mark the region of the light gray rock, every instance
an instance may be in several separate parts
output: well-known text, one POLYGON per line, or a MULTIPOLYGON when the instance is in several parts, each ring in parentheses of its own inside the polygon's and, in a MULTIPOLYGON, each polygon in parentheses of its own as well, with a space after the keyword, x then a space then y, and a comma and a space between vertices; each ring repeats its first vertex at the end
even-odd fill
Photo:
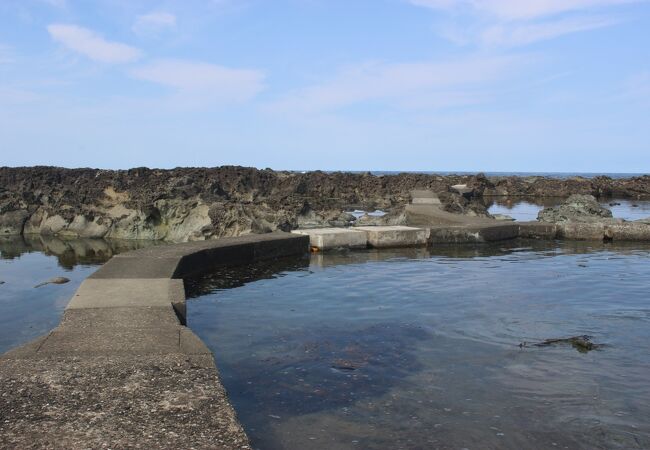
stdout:
POLYGON ((37 288, 49 284, 64 284, 69 282, 70 281, 68 278, 64 277, 54 277, 56 278, 51 278, 50 280, 40 283, 33 287, 37 288))

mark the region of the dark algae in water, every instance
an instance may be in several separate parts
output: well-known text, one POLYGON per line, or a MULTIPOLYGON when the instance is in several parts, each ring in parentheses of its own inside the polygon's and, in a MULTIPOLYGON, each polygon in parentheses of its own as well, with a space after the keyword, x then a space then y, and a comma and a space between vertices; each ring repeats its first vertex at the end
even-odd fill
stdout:
POLYGON ((605 344, 596 344, 591 341, 592 337, 588 335, 582 335, 580 336, 575 336, 567 338, 563 338, 547 339, 541 342, 533 343, 523 342, 519 344, 520 348, 526 348, 531 346, 538 347, 546 347, 559 344, 568 344, 580 352, 586 352, 597 349, 602 348, 605 344))

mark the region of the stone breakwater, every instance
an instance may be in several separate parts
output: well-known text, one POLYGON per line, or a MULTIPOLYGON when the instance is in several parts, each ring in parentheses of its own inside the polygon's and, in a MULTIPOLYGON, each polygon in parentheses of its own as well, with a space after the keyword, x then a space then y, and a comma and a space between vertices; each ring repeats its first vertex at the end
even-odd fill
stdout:
POLYGON ((116 256, 83 282, 67 306, 61 324, 45 336, 0 356, 0 448, 40 449, 113 448, 145 448, 250 449, 248 439, 238 420, 220 380, 211 352, 193 332, 185 326, 185 304, 184 277, 223 264, 234 265, 287 257, 301 258, 308 250, 309 238, 283 233, 272 233, 209 241, 150 247, 116 256))
POLYGON ((141 168, 119 171, 92 169, 69 169, 50 167, 0 168, 0 235, 44 235, 66 237, 191 241, 301 228, 359 225, 405 225, 404 209, 410 200, 410 191, 417 189, 427 189, 438 193, 444 210, 455 214, 478 217, 490 217, 480 198, 490 196, 566 197, 573 194, 635 198, 650 198, 650 176, 614 180, 609 177, 557 179, 542 177, 524 177, 446 176, 408 173, 395 175, 375 176, 369 173, 281 172, 231 166, 215 168, 184 168, 165 170, 141 168), (389 213, 380 219, 367 216, 357 219, 344 211, 352 208, 385 210, 389 213), (451 185, 468 185, 465 197, 452 192, 451 185))

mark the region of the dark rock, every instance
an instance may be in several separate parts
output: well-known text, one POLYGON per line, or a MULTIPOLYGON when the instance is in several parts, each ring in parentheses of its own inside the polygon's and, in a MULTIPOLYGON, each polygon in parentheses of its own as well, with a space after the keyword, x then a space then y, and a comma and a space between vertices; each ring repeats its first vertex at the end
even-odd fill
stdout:
POLYGON ((422 189, 447 193, 452 185, 467 185, 467 198, 462 199, 449 195, 443 205, 446 211, 489 218, 486 208, 478 200, 483 196, 497 195, 555 197, 577 193, 628 198, 650 197, 650 176, 616 179, 606 177, 561 179, 541 177, 487 177, 483 174, 446 176, 411 173, 377 176, 368 173, 280 172, 233 166, 215 168, 180 168, 169 170, 139 168, 127 170, 69 169, 50 167, 0 168, 0 234, 34 234, 73 237, 96 237, 157 240, 200 240, 280 229, 287 231, 307 223, 316 226, 349 226, 352 221, 340 214, 351 205, 364 210, 378 209, 395 213, 385 220, 394 221, 409 202, 411 190, 422 189))
POLYGON ((530 344, 526 342, 520 343, 520 348, 524 348, 531 345, 537 347, 544 347, 559 344, 568 344, 572 346, 580 352, 586 352, 603 347, 603 344, 596 344, 591 341, 591 336, 584 335, 565 338, 547 339, 541 342, 530 344))
POLYGON ((558 206, 554 207, 548 207, 538 213, 538 220, 549 223, 574 222, 590 222, 599 221, 612 218, 612 212, 599 204, 594 196, 576 194, 569 197, 565 202, 558 206))

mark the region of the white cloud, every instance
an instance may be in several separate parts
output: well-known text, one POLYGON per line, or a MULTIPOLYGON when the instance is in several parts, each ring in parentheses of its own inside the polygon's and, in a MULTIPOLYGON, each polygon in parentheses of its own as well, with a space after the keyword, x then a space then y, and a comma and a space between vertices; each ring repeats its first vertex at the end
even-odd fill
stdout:
POLYGON ((93 31, 85 28, 74 25, 62 24, 51 24, 47 28, 52 38, 66 47, 71 50, 81 54, 95 61, 112 64, 126 63, 138 60, 142 53, 138 49, 122 43, 108 41, 93 31))
POLYGON ((645 0, 407 0, 412 4, 434 9, 455 10, 459 12, 480 13, 488 15, 504 20, 526 20, 537 19, 562 13, 580 11, 600 7, 613 6, 637 2, 645 0))
POLYGON ((539 23, 528 23, 509 25, 502 24, 491 26, 483 30, 478 39, 484 44, 492 46, 521 46, 578 32, 591 30, 610 26, 619 23, 619 21, 611 18, 597 16, 599 17, 581 17, 561 19, 539 23))
POLYGON ((294 91, 268 107, 272 110, 303 112, 322 112, 370 102, 382 102, 389 105, 407 108, 437 107, 450 106, 472 103, 485 98, 485 93, 475 91, 512 71, 520 63, 520 58, 508 57, 473 57, 450 62, 428 62, 395 64, 383 63, 368 63, 342 70, 334 79, 294 91))
POLYGON ((406 0, 411 4, 441 11, 446 14, 443 18, 443 23, 439 28, 439 34, 444 38, 459 45, 474 43, 491 46, 521 46, 574 33, 592 30, 617 24, 621 21, 605 15, 595 15, 593 11, 625 4, 643 2, 648 0, 406 0))
POLYGON ((161 11, 155 11, 144 15, 138 16, 132 28, 135 33, 142 34, 157 34, 166 30, 174 29, 176 26, 176 18, 172 13, 161 11))
POLYGON ((264 74, 258 70, 240 69, 235 69, 207 63, 182 60, 165 59, 167 60, 158 60, 146 65, 133 69, 130 73, 134 78, 155 83, 175 89, 180 94, 185 96, 202 97, 209 101, 244 102, 253 98, 264 89, 264 74))

